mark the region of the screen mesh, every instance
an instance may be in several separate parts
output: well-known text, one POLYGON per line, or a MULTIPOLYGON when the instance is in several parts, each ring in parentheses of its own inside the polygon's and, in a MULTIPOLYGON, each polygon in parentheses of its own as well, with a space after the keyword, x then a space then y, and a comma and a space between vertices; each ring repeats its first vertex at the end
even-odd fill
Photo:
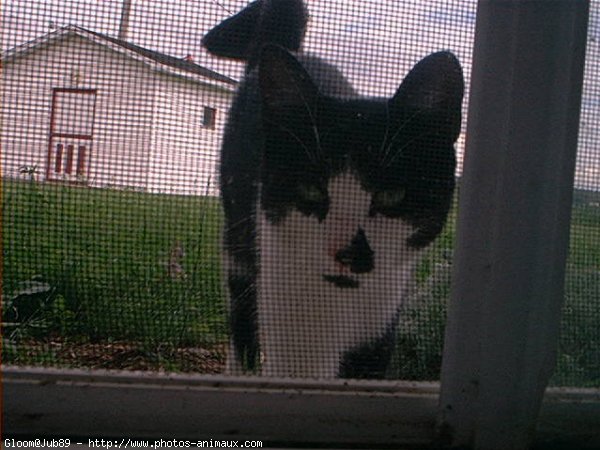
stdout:
MULTIPOLYGON (((3 359, 5 364, 319 377, 356 377, 431 380, 439 379, 446 305, 449 294, 455 219, 465 137, 468 90, 476 12, 476 1, 402 1, 362 2, 305 0, 306 12, 292 0, 248 2, 223 0, 122 2, 52 0, 44 2, 21 0, 2 3, 2 160, 3 256, 2 313, 3 359), (423 60, 429 53, 450 50, 460 62, 465 81, 464 101, 454 58, 445 52, 423 60)), ((556 384, 598 387, 599 274, 598 193, 599 2, 593 1, 591 15, 563 330, 556 384)))
POLYGON ((578 150, 573 198, 570 249, 567 265, 565 303, 563 309, 562 326, 558 357, 558 366, 552 383, 556 385, 568 385, 588 387, 600 387, 600 381, 600 304, 600 89, 600 1, 591 2, 579 132, 578 150))

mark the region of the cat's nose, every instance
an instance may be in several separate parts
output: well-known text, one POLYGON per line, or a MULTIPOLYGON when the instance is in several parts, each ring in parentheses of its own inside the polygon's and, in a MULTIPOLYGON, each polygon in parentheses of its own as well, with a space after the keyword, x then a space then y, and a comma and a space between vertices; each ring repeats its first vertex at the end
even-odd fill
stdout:
POLYGON ((370 272, 374 267, 374 262, 373 257, 374 253, 369 244, 367 238, 363 229, 360 227, 348 246, 336 252, 335 257, 335 261, 345 266, 349 267, 352 273, 363 273, 370 272))

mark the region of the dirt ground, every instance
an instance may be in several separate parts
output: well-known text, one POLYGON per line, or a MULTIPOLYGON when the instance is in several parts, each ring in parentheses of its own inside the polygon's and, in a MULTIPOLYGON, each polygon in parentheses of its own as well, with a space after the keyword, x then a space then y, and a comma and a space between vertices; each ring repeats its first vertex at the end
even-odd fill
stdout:
POLYGON ((222 373, 225 367, 227 351, 227 344, 205 345, 201 347, 173 348, 160 348, 156 350, 149 350, 142 345, 128 342, 77 343, 63 341, 59 339, 53 339, 46 342, 35 341, 21 342, 19 352, 20 357, 12 361, 3 360, 6 364, 55 366, 77 368, 104 369, 160 371, 211 374, 222 373))

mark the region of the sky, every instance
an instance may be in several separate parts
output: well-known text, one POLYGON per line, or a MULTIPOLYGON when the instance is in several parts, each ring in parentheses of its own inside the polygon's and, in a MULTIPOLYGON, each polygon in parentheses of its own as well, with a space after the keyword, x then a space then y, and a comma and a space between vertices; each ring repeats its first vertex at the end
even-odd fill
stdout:
MULTIPOLYGON (((453 51, 461 62, 468 87, 476 16, 476 0, 305 0, 311 16, 304 49, 325 58, 336 65, 361 94, 369 96, 391 96, 412 66, 429 53, 443 49, 453 51)), ((127 41, 181 58, 191 53, 197 63, 238 79, 242 72, 241 65, 209 56, 200 45, 201 37, 213 26, 245 6, 247 0, 133 0, 127 41)), ((6 50, 40 36, 59 27, 72 24, 114 36, 118 33, 122 0, 3 0, 2 5, 2 49, 6 50)), ((593 0, 590 19, 580 138, 576 177, 576 187, 600 190, 600 0, 593 0)), ((465 137, 463 133, 458 145, 459 161, 462 155, 465 137)))
MULTIPOLYGON (((465 72, 469 73, 471 47, 475 21, 476 2, 472 0, 359 0, 306 0, 310 15, 309 29, 304 47, 326 58, 337 64, 359 91, 367 95, 388 95, 396 89, 408 69, 421 58, 432 51, 449 49, 456 53, 465 66, 465 72)), ((239 74, 239 68, 207 54, 200 44, 201 37, 212 27, 247 4, 247 0, 133 0, 128 39, 136 44, 175 56, 193 55, 198 63, 231 75, 239 74)), ((2 46, 3 50, 35 38, 57 27, 73 24, 112 35, 118 32, 121 9, 121 0, 4 0, 2 10, 3 32, 2 46)))

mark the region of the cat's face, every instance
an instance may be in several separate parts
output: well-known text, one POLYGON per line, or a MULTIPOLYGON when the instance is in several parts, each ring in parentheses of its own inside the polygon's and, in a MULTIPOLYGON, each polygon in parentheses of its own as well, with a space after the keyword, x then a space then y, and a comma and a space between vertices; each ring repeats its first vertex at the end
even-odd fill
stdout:
POLYGON ((341 100, 321 95, 308 74, 292 55, 276 47, 267 47, 262 54, 259 72, 263 111, 263 128, 265 143, 261 184, 261 206, 269 226, 286 231, 280 245, 305 256, 324 282, 345 289, 355 289, 378 267, 402 264, 403 254, 424 248, 437 236, 444 225, 454 189, 455 158, 453 145, 459 133, 463 85, 460 67, 454 57, 447 53, 434 54, 420 62, 408 75, 392 99, 341 100))

